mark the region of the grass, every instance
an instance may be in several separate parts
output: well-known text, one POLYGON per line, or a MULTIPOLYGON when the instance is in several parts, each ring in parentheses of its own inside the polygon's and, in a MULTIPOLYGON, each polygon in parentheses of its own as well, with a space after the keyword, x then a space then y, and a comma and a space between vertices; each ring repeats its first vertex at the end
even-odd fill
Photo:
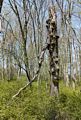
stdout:
POLYGON ((55 120, 65 120, 66 117, 67 119, 68 120, 81 120, 81 98, 80 87, 79 85, 76 91, 71 90, 73 89, 71 88, 66 88, 63 83, 64 82, 60 82, 60 94, 58 98, 52 97, 50 97, 49 93, 49 89, 46 88, 46 85, 44 81, 40 84, 42 85, 37 85, 37 82, 33 83, 33 85, 31 89, 29 87, 25 90, 17 97, 13 100, 11 99, 12 97, 19 89, 20 88, 26 84, 26 82, 24 76, 21 80, 11 81, 12 82, 2 81, 0 83, 0 120, 55 120))

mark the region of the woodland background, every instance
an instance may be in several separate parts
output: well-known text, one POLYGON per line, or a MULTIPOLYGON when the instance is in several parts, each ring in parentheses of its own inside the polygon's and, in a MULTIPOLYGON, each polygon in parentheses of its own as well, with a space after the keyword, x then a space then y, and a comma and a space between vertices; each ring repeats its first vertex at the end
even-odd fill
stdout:
POLYGON ((81 103, 80 105, 81 97, 81 41, 81 0, 4 0, 1 14, 2 25, 2 29, 0 35, 0 120, 81 120, 81 103), (49 7, 55 6, 57 17, 57 32, 59 37, 58 41, 59 73, 59 97, 54 96, 50 96, 50 74, 49 57, 49 53, 50 52, 46 51, 44 57, 44 61, 38 74, 38 78, 37 76, 34 83, 33 81, 30 86, 26 87, 26 89, 21 92, 18 96, 12 99, 14 95, 18 92, 18 90, 30 82, 36 73, 36 71, 40 68, 39 65, 40 56, 43 49, 47 42, 47 36, 46 21, 49 16, 49 7))

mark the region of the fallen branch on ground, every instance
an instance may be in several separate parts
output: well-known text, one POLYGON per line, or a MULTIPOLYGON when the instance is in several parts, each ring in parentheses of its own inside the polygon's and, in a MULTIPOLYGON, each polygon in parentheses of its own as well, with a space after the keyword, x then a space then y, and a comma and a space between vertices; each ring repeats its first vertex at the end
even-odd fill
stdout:
POLYGON ((19 96, 20 93, 28 87, 31 83, 35 81, 38 76, 39 73, 42 65, 42 63, 44 60, 44 55, 46 50, 48 46, 46 45, 43 49, 40 55, 39 60, 39 67, 36 73, 30 82, 25 85, 24 87, 20 88, 18 92, 14 95, 13 94, 12 99, 16 98, 15 97, 19 96))

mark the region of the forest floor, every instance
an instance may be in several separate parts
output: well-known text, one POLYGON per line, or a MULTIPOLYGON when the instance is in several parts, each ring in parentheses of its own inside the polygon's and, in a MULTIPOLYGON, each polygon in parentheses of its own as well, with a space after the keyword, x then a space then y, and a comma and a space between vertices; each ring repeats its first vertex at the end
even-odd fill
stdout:
POLYGON ((77 88, 77 90, 72 90, 72 88, 66 88, 63 83, 64 82, 60 82, 60 94, 58 98, 52 97, 50 96, 49 91, 49 85, 47 89, 44 80, 39 86, 37 82, 33 83, 31 90, 30 87, 26 88, 26 90, 22 91, 20 95, 12 100, 12 96, 19 90, 19 88, 23 87, 26 83, 24 76, 21 80, 17 80, 9 82, 5 81, 0 81, 0 120, 66 120, 67 117, 67 120, 81 120, 81 95, 80 91, 81 85, 79 84, 77 88))

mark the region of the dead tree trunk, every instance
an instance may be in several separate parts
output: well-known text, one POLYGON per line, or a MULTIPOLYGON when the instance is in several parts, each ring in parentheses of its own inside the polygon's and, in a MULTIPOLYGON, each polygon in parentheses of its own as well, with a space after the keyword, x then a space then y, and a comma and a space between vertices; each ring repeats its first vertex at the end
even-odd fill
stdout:
POLYGON ((59 72, 58 57, 58 39, 59 37, 57 35, 57 19, 55 9, 55 7, 51 7, 53 8, 50 8, 49 13, 49 19, 46 21, 47 25, 46 25, 48 33, 48 48, 49 52, 50 64, 50 75, 51 79, 50 88, 51 95, 56 95, 57 97, 59 90, 59 72))

